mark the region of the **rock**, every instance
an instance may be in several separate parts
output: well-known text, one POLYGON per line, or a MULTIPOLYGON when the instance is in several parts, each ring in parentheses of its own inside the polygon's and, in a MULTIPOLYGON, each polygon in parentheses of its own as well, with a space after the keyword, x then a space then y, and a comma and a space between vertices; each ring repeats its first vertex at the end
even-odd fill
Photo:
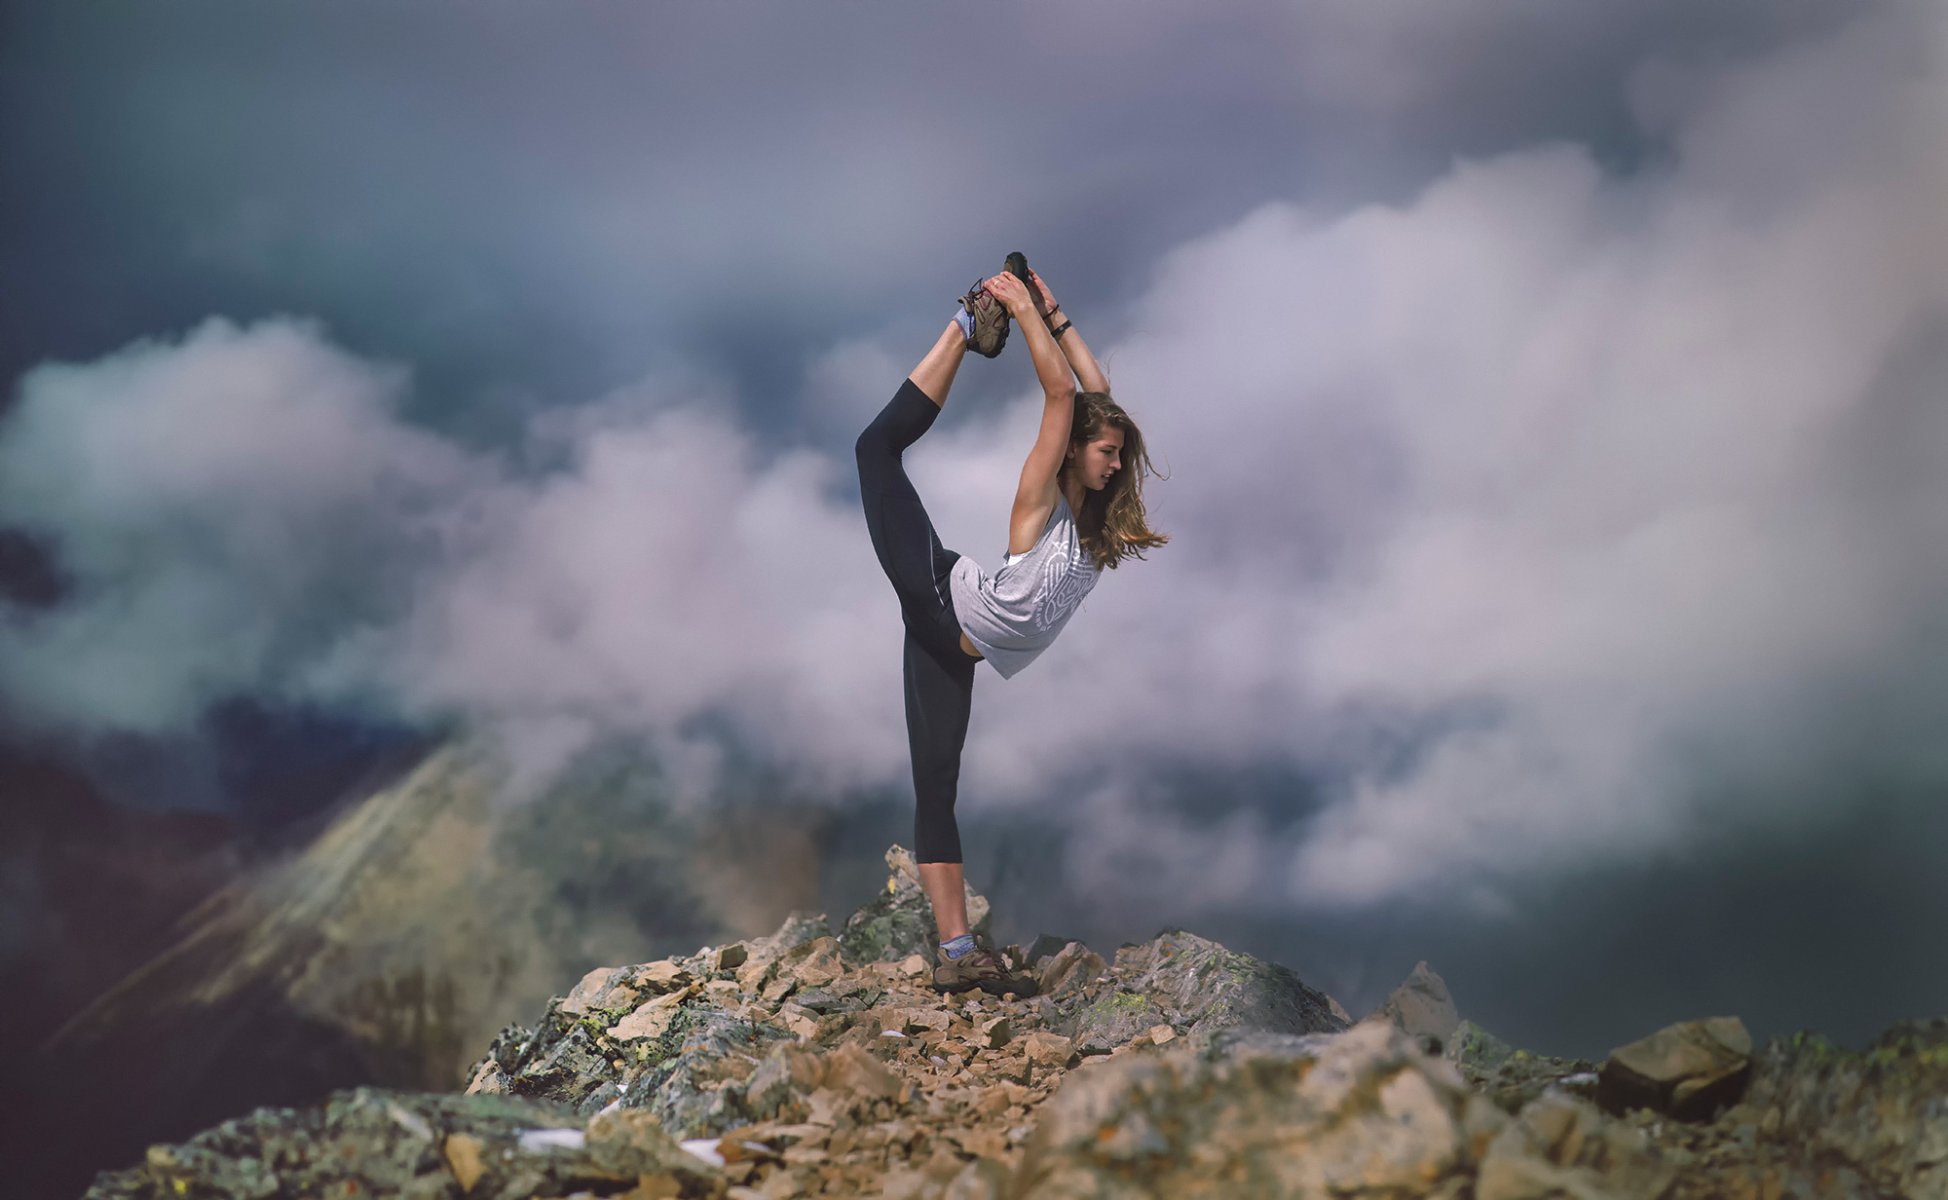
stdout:
POLYGON ((1039 1200, 1107 1196, 1233 1197, 1416 1196, 1460 1197, 1469 1189, 1478 1152, 1506 1121, 1494 1107, 1472 1093, 1450 1063, 1424 1054, 1403 1032, 1377 1022, 1337 1034, 1296 1035, 1244 1030, 1222 1030, 1197 1044, 1186 1043, 1082 1066, 1043 1105, 1012 1192, 1039 1200))
POLYGON ((628 967, 596 968, 587 973, 559 1004, 559 1012, 570 1015, 580 1015, 595 1010, 627 1011, 635 1005, 639 997, 637 989, 628 982, 632 969, 628 967))
POLYGON ((656 993, 664 993, 685 988, 693 981, 693 974, 685 967, 670 960, 662 960, 637 967, 630 980, 641 988, 656 993))
MULTIPOLYGON (((884 856, 890 873, 883 891, 849 918, 837 939, 846 961, 853 964, 900 960, 917 953, 930 962, 939 941, 930 903, 919 880, 918 870, 910 852, 895 843, 884 856)), ((988 901, 964 883, 967 912, 972 932, 985 936, 990 928, 988 901)))
POLYGON ((1044 961, 1037 979, 1039 995, 1054 998, 1081 990, 1101 976, 1107 969, 1107 963, 1101 957, 1079 942, 1070 942, 1044 961))
POLYGON ((1039 1067, 1048 1068, 1066 1068, 1078 1059, 1071 1039, 1054 1034, 1038 1031, 1028 1035, 1024 1042, 1024 1051, 1028 1061, 1039 1067))
POLYGON ((835 982, 846 968, 841 960, 839 943, 834 937, 821 935, 798 944, 779 958, 778 969, 781 975, 789 975, 802 988, 820 988, 835 982))
POLYGON ((1615 1049, 1600 1070, 1596 1102, 1606 1111, 1618 1115, 1633 1107, 1648 1107, 1683 1120, 1707 1119, 1720 1107, 1728 1107, 1742 1096, 1750 1079, 1752 1041, 1737 1017, 1716 1017, 1670 1025, 1637 1042, 1615 1049))
POLYGON ((794 910, 775 934, 756 940, 748 945, 745 959, 736 969, 736 979, 742 989, 749 992, 760 992, 771 978, 781 958, 806 942, 831 935, 830 923, 825 916, 794 910))
POLYGON ((489 1058, 481 1063, 474 1072, 464 1094, 472 1095, 477 1094, 498 1095, 507 1094, 509 1090, 507 1078, 493 1059, 489 1058))
POLYGON ((617 1042, 626 1042, 639 1039, 659 1039, 666 1033, 673 1023, 685 993, 675 992, 655 997, 643 1003, 608 1030, 608 1037, 617 1042))
POLYGON ((1405 981, 1392 992, 1376 1011, 1411 1036, 1427 1036, 1437 1039, 1442 1046, 1432 1051, 1439 1054, 1462 1020, 1444 981, 1423 960, 1418 962, 1405 981))
POLYGON ((1007 1045, 1013 1038, 1013 1028, 1007 1016, 1000 1016, 980 1023, 977 1027, 978 1037, 975 1043, 986 1049, 999 1049, 1007 1045))
POLYGON ((1528 1106, 1490 1142, 1480 1162, 1475 1191, 1476 1200, 1632 1200, 1664 1196, 1677 1175, 1676 1167, 1662 1158, 1642 1130, 1606 1118, 1594 1104, 1557 1091, 1543 1096, 1528 1106))
POLYGON ((856 1097, 873 1099, 898 1097, 902 1089, 902 1080, 875 1058, 856 1045, 845 1045, 831 1055, 827 1062, 823 1082, 856 1097))

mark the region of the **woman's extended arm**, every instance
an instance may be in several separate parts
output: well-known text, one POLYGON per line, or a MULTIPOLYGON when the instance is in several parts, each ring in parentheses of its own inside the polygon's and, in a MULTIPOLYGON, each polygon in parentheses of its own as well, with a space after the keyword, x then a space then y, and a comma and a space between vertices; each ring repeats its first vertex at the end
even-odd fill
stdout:
POLYGON ((1027 284, 1005 272, 988 280, 985 287, 1009 309, 1027 343, 1045 398, 1044 413, 1035 444, 1026 461, 1017 495, 1017 510, 1041 508, 1044 513, 1054 505, 1057 473, 1063 463, 1072 428, 1077 390, 1071 372, 1041 316, 1039 303, 1031 294, 1027 284))
POLYGON ((1061 312, 1060 304, 1037 272, 1031 268, 1029 274, 1047 303, 1042 315, 1050 328, 1064 330, 1055 340, 1084 391, 1108 393, 1108 382, 1078 331, 1061 312))

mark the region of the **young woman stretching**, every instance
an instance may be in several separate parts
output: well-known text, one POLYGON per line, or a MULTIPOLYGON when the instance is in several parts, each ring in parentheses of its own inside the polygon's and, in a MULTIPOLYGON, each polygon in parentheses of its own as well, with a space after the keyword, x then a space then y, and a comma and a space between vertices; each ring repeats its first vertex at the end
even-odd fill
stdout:
POLYGON ((904 627, 903 681, 916 804, 915 857, 941 939, 933 977, 937 991, 1033 995, 1034 981, 1008 972, 992 949, 971 937, 965 907, 962 855, 954 809, 976 664, 985 659, 1004 679, 1015 675, 1051 644, 1104 569, 1169 540, 1147 528, 1141 493, 1143 475, 1152 471, 1138 428, 1108 394, 1108 381, 1038 274, 1028 273, 1038 293, 1005 271, 975 285, 935 344, 855 443, 867 526, 879 561, 898 595, 904 627), (1045 397, 1042 422, 1014 498, 1007 554, 993 575, 941 544, 900 458, 937 418, 967 348, 993 357, 1005 341, 1009 314, 1019 323, 1045 397))

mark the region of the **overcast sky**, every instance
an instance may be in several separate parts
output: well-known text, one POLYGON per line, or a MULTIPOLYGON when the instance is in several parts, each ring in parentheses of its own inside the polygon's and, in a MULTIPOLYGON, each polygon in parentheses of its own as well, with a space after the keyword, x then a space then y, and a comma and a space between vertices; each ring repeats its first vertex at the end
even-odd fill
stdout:
MULTIPOLYGON (((640 738, 706 803, 728 737, 831 801, 907 784, 897 606, 865 536, 850 443, 930 344, 970 282, 1024 249, 1089 339, 1163 469, 1145 496, 1170 544, 1105 576, 1056 646, 1014 681, 980 670, 959 802, 965 818, 1022 812, 1069 828, 1064 885, 1099 907, 1263 937, 1377 914, 1465 931, 1380 973, 1433 957, 1467 1012, 1513 943, 1584 956, 1550 1005, 1654 995, 1663 1020, 1736 1010, 1856 1039, 1897 1017, 1948 1014, 1943 802, 1948 791, 1948 250, 1948 10, 1926 3, 1358 3, 1190 5, 410 4, 9 5, 0 50, 4 415, 0 415, 0 524, 42 546, 64 582, 58 604, 5 603, 0 704, 20 735, 75 748, 130 734, 194 758, 205 714, 234 697, 416 725, 461 721, 495 732, 532 788, 596 737, 640 738)), ((1019 341, 995 362, 970 357, 940 420, 906 460, 946 544, 992 568, 1040 399, 1019 341)))

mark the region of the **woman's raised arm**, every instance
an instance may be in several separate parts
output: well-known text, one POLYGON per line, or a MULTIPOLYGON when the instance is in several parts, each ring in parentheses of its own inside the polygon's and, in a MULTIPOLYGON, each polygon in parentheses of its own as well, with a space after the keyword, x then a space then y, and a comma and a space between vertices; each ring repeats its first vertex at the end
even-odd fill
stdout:
POLYGON ((987 281, 985 286, 1006 306, 1015 319, 1027 344, 1046 398, 1043 417, 1036 441, 1025 465, 1016 502, 1053 505, 1055 481, 1066 452, 1073 424, 1076 382, 1041 315, 1040 307, 1025 283, 1005 271, 987 281))

